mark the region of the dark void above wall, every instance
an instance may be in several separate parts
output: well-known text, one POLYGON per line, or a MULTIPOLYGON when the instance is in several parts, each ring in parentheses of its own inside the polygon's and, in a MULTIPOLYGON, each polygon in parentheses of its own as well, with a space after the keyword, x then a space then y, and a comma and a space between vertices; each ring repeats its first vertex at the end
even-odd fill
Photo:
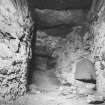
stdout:
POLYGON ((85 9, 89 8, 92 2, 92 0, 28 0, 32 3, 31 6, 32 8, 47 9, 61 9, 59 10, 64 9, 85 9))

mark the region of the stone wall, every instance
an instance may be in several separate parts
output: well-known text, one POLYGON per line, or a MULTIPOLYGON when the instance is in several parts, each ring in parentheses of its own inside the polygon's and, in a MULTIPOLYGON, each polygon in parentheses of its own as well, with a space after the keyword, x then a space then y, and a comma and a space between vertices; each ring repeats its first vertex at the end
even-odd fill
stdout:
POLYGON ((67 35, 64 41, 62 41, 63 45, 62 43, 62 47, 60 43, 58 45, 59 47, 53 52, 53 56, 57 57, 56 72, 57 76, 63 84, 68 83, 74 85, 75 83, 75 76, 76 64, 75 66, 76 62, 77 62, 82 59, 85 58, 89 59, 90 52, 89 50, 91 45, 91 41, 88 42, 87 40, 89 37, 88 29, 83 32, 84 31, 82 26, 77 26, 73 28, 73 31, 68 34, 67 35))
POLYGON ((29 13, 27 3, 25 0, 4 0, 0 0, 0 102, 5 99, 7 101, 13 100, 22 95, 26 92, 27 77, 26 76, 29 59, 31 58, 31 42, 30 44, 32 33, 31 34, 32 24, 32 20, 29 13))
MULTIPOLYGON (((73 68, 72 69, 72 64, 73 64, 82 57, 87 55, 87 57, 89 60, 88 55, 90 52, 91 41, 91 37, 88 31, 89 31, 87 26, 77 26, 75 27, 68 27, 69 31, 66 33, 63 32, 63 36, 62 33, 62 28, 59 30, 60 29, 56 27, 56 30, 53 29, 55 28, 50 29, 46 29, 37 31, 36 45, 35 54, 38 55, 36 58, 41 58, 45 59, 46 57, 46 61, 48 59, 47 56, 55 58, 53 60, 53 61, 50 60, 49 63, 52 62, 55 62, 55 65, 56 73, 58 77, 61 81, 62 83, 62 80, 66 81, 70 83, 72 82, 71 76, 69 75, 75 74, 71 72, 73 68), (61 32, 60 35, 57 32, 57 31, 60 31, 61 32), (53 35, 54 32, 56 32, 56 34, 57 35, 53 35), (68 76, 66 75, 67 73, 68 75, 68 76)), ((40 68, 41 62, 41 61, 38 63, 38 59, 36 61, 40 68)), ((45 68, 47 71, 47 68, 46 67, 42 67, 45 68)), ((44 62, 45 64, 45 61, 44 62)))
POLYGON ((92 34, 94 38, 92 49, 92 57, 93 57, 96 68, 97 80, 97 88, 100 93, 104 94, 105 92, 105 37, 104 39, 105 35, 105 1, 103 0, 99 0, 99 1, 94 9, 94 14, 93 12, 91 20, 94 20, 91 25, 93 26, 91 27, 90 27, 92 31, 92 34))

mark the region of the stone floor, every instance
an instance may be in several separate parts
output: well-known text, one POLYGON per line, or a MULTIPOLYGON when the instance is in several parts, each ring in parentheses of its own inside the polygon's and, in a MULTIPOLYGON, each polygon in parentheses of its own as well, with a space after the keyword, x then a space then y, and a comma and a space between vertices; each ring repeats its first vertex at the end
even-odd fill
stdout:
POLYGON ((30 91, 28 93, 21 97, 11 104, 5 104, 0 102, 0 105, 97 105, 95 104, 99 105, 105 105, 104 100, 103 102, 103 98, 102 96, 98 94, 94 94, 94 92, 89 91, 84 88, 81 88, 81 92, 79 93, 74 90, 76 90, 72 85, 71 87, 68 85, 63 85, 59 83, 55 77, 52 71, 51 72, 50 70, 45 73, 40 71, 39 73, 39 71, 35 71, 35 74, 33 80, 34 81, 33 84, 30 85, 30 91), (97 100, 99 101, 98 103, 94 104, 94 103, 89 104, 93 99, 93 102, 97 100), (100 104, 101 103, 103 104, 100 104))
POLYGON ((28 94, 25 96, 21 98, 16 102, 12 105, 88 105, 85 98, 76 97, 72 95, 65 96, 60 94, 59 91, 52 91, 54 92, 46 93, 42 93, 32 94, 28 94))

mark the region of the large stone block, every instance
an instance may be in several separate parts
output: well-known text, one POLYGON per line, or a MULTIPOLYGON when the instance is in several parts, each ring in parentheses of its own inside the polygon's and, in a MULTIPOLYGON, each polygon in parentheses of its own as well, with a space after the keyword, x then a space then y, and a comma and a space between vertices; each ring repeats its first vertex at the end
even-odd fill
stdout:
POLYGON ((36 22, 39 28, 54 27, 54 26, 65 25, 65 24, 71 26, 71 27, 73 26, 85 24, 87 22, 86 17, 87 14, 86 11, 80 10, 58 10, 44 9, 35 9, 33 13, 34 20, 36 20, 36 22))
POLYGON ((91 82, 96 81, 96 73, 95 68, 93 63, 87 59, 83 59, 81 60, 76 63, 76 68, 75 77, 78 81, 79 80, 86 82, 87 80, 87 82, 91 82))

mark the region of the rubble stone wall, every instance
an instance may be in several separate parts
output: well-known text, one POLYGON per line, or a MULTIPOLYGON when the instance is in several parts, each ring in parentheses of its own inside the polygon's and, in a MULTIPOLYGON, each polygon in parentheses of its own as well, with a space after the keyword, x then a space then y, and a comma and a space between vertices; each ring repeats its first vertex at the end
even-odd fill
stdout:
POLYGON ((97 88, 99 92, 103 94, 104 92, 105 94, 105 37, 104 39, 105 35, 105 2, 104 0, 100 0, 98 4, 97 2, 98 5, 96 5, 94 13, 92 17, 94 17, 94 21, 92 22, 92 26, 91 28, 93 37, 94 35, 94 40, 92 48, 92 55, 95 63, 97 78, 97 88))
POLYGON ((26 87, 27 82, 26 80, 27 78, 26 73, 27 75, 27 70, 28 62, 31 56, 31 44, 30 46, 31 36, 32 20, 30 17, 27 4, 25 0, 4 0, 0 0, 0 100, 4 100, 5 99, 7 101, 15 99, 20 96, 23 95, 26 91, 26 87), (23 5, 24 3, 24 7, 23 5))

